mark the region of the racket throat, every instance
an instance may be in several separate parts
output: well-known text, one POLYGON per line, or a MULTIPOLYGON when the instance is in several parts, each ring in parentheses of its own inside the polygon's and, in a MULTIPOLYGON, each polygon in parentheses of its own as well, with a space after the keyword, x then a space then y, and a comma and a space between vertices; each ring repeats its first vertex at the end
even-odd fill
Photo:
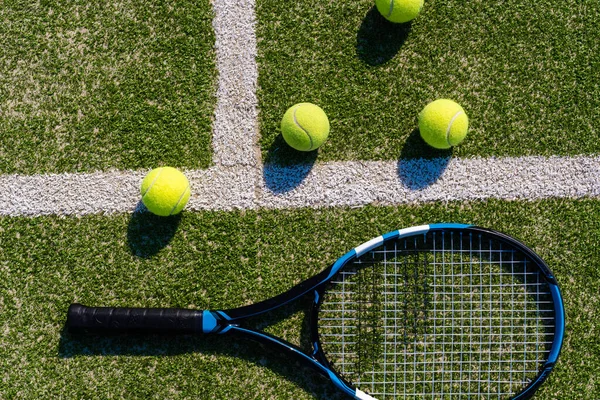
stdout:
POLYGON ((220 327, 216 314, 210 311, 206 310, 202 314, 202 332, 206 334, 216 332, 220 327))
POLYGON ((238 325, 233 323, 231 318, 225 312, 221 311, 214 311, 204 310, 202 313, 202 333, 206 334, 210 334, 215 333, 222 334, 227 332, 233 327, 238 325))

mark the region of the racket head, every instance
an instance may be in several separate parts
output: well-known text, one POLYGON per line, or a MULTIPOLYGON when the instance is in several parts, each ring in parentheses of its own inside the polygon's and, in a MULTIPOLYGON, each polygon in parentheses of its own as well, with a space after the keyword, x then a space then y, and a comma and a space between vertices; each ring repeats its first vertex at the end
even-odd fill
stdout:
POLYGON ((388 233, 363 244, 344 255, 328 271, 327 282, 316 288, 311 324, 314 358, 327 368, 335 385, 358 398, 375 399, 430 397, 455 399, 469 394, 477 398, 503 398, 526 399, 532 396, 549 374, 558 358, 564 334, 564 309, 559 287, 550 269, 538 255, 522 243, 507 235, 491 230, 463 224, 435 224, 409 228, 388 233))

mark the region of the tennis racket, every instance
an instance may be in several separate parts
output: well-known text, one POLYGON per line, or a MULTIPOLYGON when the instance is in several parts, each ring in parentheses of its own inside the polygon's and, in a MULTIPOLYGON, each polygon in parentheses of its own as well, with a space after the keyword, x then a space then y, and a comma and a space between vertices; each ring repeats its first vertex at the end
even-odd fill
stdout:
POLYGON ((147 332, 235 335, 255 340, 284 352, 296 355, 351 397, 364 400, 405 398, 458 399, 525 399, 530 398, 550 373, 558 358, 564 333, 564 309, 559 287, 548 266, 529 248, 507 235, 484 228, 459 224, 436 224, 398 230, 373 239, 348 252, 327 269, 278 296, 252 305, 221 311, 174 309, 87 307, 73 303, 68 310, 67 327, 72 332, 147 332), (308 352, 275 336, 244 326, 245 319, 280 307, 305 295, 312 296, 310 325, 312 349, 308 352))

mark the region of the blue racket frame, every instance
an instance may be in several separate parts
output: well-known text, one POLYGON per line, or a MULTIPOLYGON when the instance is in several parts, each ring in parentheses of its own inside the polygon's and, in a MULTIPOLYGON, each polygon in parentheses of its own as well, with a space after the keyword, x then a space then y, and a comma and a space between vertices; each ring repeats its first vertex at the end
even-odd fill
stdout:
POLYGON ((91 308, 76 304, 70 306, 67 322, 70 332, 93 331, 112 331, 117 332, 146 331, 173 333, 231 334, 253 340, 285 353, 294 354, 307 365, 333 382, 342 391, 355 399, 370 400, 374 398, 355 388, 340 376, 329 363, 322 349, 318 328, 318 315, 325 288, 332 278, 351 261, 372 250, 387 241, 427 233, 433 230, 445 231, 450 230, 465 230, 490 234, 512 246, 519 249, 537 264, 542 276, 548 284, 554 305, 554 340, 551 346, 548 357, 537 377, 512 399, 524 400, 530 398, 548 376, 558 359, 563 341, 565 326, 565 315, 562 297, 556 279, 544 261, 534 252, 522 243, 507 235, 491 230, 470 225, 451 223, 418 226, 394 231, 373 239, 351 250, 322 272, 306 280, 284 293, 264 301, 243 307, 221 311, 173 309, 139 309, 91 308), (308 353, 297 346, 267 333, 243 327, 243 321, 250 317, 266 313, 292 302, 304 296, 313 296, 310 319, 312 351, 308 353))

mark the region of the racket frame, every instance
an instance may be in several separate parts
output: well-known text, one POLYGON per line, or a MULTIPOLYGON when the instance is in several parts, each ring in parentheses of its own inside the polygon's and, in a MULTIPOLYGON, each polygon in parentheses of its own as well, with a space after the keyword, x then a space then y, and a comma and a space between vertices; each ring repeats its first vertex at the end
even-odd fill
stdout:
MULTIPOLYGON (((376 248, 386 241, 395 240, 420 234, 424 235, 431 231, 446 231, 451 230, 468 231, 474 233, 481 233, 492 236, 514 248, 520 250, 535 263, 541 273, 541 277, 547 282, 554 305, 554 339, 546 361, 535 378, 520 392, 514 395, 510 400, 525 400, 531 398, 547 378, 552 370, 558 359, 562 345, 565 329, 565 314, 562 296, 556 279, 549 267, 535 252, 521 242, 512 237, 497 231, 472 225, 456 223, 440 223, 411 227, 390 232, 366 242, 347 253, 332 266, 332 270, 325 281, 320 283, 316 289, 315 302, 311 315, 312 321, 311 331, 314 335, 312 339, 315 350, 315 359, 326 366, 328 370, 333 372, 346 387, 353 386, 336 373, 323 352, 318 332, 318 313, 323 297, 327 282, 350 261, 376 248)), ((344 389, 337 381, 333 381, 339 388, 344 389)))
MULTIPOLYGON (((295 355, 313 369, 330 380, 337 387, 349 396, 363 400, 375 400, 371 396, 354 387, 339 374, 328 361, 321 344, 318 327, 318 314, 328 284, 349 262, 378 247, 384 242, 421 234, 425 235, 430 231, 458 230, 484 233, 495 237, 520 250, 536 263, 543 278, 548 284, 554 305, 554 317, 555 335, 548 357, 536 378, 526 387, 511 399, 524 400, 530 398, 548 376, 558 359, 564 335, 565 317, 563 301, 556 279, 547 265, 538 255, 526 246, 512 237, 492 230, 470 225, 451 223, 442 223, 406 228, 390 232, 375 238, 349 251, 328 268, 279 295, 251 305, 220 311, 209 311, 177 310, 184 313, 189 312, 192 319, 189 330, 180 331, 184 333, 231 334, 253 340, 283 352, 295 355), (244 327, 243 321, 251 317, 267 313, 312 293, 313 297, 309 318, 310 336, 312 350, 309 354, 299 347, 282 339, 264 332, 244 327)), ((90 308, 73 303, 68 312, 67 325, 72 332, 87 331, 91 324, 80 316, 89 313, 90 308)), ((127 309, 138 313, 142 310, 152 310, 162 312, 170 309, 127 309)), ((115 331, 122 332, 129 329, 117 326, 115 331)), ((98 324, 97 328, 111 330, 111 328, 98 324)), ((146 330, 144 326, 131 329, 133 330, 146 330)), ((159 332, 174 331, 166 327, 159 332)))

